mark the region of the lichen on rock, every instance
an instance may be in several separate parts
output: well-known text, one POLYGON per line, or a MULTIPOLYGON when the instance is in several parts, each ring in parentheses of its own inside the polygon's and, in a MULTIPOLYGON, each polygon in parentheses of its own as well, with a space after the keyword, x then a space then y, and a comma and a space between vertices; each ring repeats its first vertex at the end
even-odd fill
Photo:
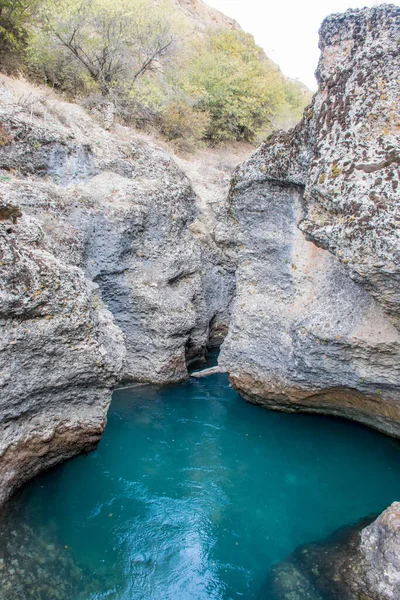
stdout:
POLYGON ((0 205, 0 321, 0 505, 4 502, 17 487, 40 471, 81 452, 91 450, 95 447, 103 431, 112 388, 118 380, 125 352, 123 337, 99 298, 97 286, 87 280, 80 269, 63 263, 52 255, 38 247, 40 236, 37 225, 29 217, 22 215, 20 209, 7 200, 7 193, 3 191, 0 205), (33 241, 26 240, 26 233, 37 230, 33 241))
POLYGON ((229 334, 223 346, 220 363, 229 372, 232 383, 250 401, 278 410, 320 412, 358 420, 394 436, 400 437, 400 333, 399 328, 400 272, 400 245, 398 226, 400 201, 396 152, 399 145, 398 82, 399 57, 396 41, 400 24, 400 9, 389 4, 327 17, 321 28, 321 57, 318 69, 319 90, 299 125, 293 131, 275 133, 236 171, 230 195, 231 213, 234 219, 237 256, 237 294, 229 334))
POLYGON ((400 154, 399 67, 400 8, 392 5, 383 5, 370 9, 349 11, 343 15, 332 15, 323 22, 320 34, 321 57, 317 72, 319 91, 314 100, 313 133, 313 154, 307 177, 305 196, 306 213, 301 228, 313 242, 333 253, 345 267, 350 277, 362 284, 382 307, 396 326, 400 327, 400 241, 398 233, 400 225, 400 200, 399 177, 400 154), (322 223, 318 216, 322 209, 324 216, 322 223))

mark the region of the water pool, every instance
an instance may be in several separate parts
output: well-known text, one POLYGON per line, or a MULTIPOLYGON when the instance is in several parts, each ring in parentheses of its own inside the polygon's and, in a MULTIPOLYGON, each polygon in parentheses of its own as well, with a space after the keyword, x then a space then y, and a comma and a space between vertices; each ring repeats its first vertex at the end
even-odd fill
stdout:
POLYGON ((340 526, 378 512, 400 497, 400 447, 398 442, 356 424, 319 416, 293 415, 271 412, 245 403, 232 388, 223 374, 162 388, 142 386, 114 392, 107 428, 96 452, 76 458, 35 479, 13 500, 1 525, 0 561, 0 581, 5 600, 194 600, 256 599, 272 564, 283 559, 299 545, 325 537, 340 526))

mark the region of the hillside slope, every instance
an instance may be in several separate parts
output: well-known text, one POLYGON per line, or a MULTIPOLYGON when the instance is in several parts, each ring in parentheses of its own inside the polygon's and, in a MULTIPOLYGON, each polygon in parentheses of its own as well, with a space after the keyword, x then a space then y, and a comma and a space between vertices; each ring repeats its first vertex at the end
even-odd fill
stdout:
POLYGON ((94 0, 88 3, 83 0, 32 0, 25 9, 17 1, 15 9, 5 7, 0 13, 0 67, 5 71, 13 64, 15 73, 23 71, 27 77, 63 92, 67 97, 105 114, 110 126, 114 119, 147 130, 153 130, 188 150, 205 144, 213 146, 226 141, 253 141, 277 126, 290 126, 296 123, 312 95, 304 86, 283 76, 279 69, 255 43, 253 37, 243 31, 237 23, 199 0, 94 0))
POLYGON ((210 27, 224 28, 236 30, 240 30, 241 28, 238 22, 210 6, 201 0, 172 0, 176 7, 179 7, 195 24, 199 30, 205 31, 210 27))

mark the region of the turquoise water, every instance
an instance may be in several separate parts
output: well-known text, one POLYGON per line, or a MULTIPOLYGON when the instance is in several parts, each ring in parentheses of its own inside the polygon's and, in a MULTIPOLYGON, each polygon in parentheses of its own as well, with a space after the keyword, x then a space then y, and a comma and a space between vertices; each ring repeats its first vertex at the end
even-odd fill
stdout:
MULTIPOLYGON (((13 536, 29 546, 30 552, 21 553, 24 573, 30 573, 35 584, 48 571, 61 600, 113 599, 118 600, 217 600, 257 598, 272 564, 283 559, 300 544, 325 537, 338 527, 382 510, 392 501, 400 499, 400 449, 398 443, 356 424, 322 417, 273 413, 245 403, 229 385, 226 375, 215 376, 165 388, 139 387, 115 391, 105 434, 96 452, 70 461, 39 477, 28 485, 14 503, 13 536), (64 556, 67 566, 60 567, 59 557, 64 556), (63 592, 63 583, 75 591, 63 592)), ((52 600, 50 592, 25 592, 22 586, 17 599, 52 600)))

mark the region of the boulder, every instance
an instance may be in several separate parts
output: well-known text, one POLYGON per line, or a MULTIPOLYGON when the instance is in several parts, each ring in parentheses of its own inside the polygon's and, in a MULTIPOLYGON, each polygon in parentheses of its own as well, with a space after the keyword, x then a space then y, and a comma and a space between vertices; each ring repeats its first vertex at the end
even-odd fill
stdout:
POLYGON ((399 145, 399 122, 394 110, 399 97, 397 36, 400 24, 400 9, 389 4, 327 17, 321 28, 320 46, 322 51, 318 69, 319 90, 295 130, 275 133, 234 173, 229 197, 231 238, 236 241, 237 291, 229 333, 222 349, 220 365, 229 372, 232 383, 247 400, 272 409, 326 413, 357 420, 396 437, 400 437, 400 369, 399 292, 400 243, 398 225, 400 200, 395 150, 399 145))

